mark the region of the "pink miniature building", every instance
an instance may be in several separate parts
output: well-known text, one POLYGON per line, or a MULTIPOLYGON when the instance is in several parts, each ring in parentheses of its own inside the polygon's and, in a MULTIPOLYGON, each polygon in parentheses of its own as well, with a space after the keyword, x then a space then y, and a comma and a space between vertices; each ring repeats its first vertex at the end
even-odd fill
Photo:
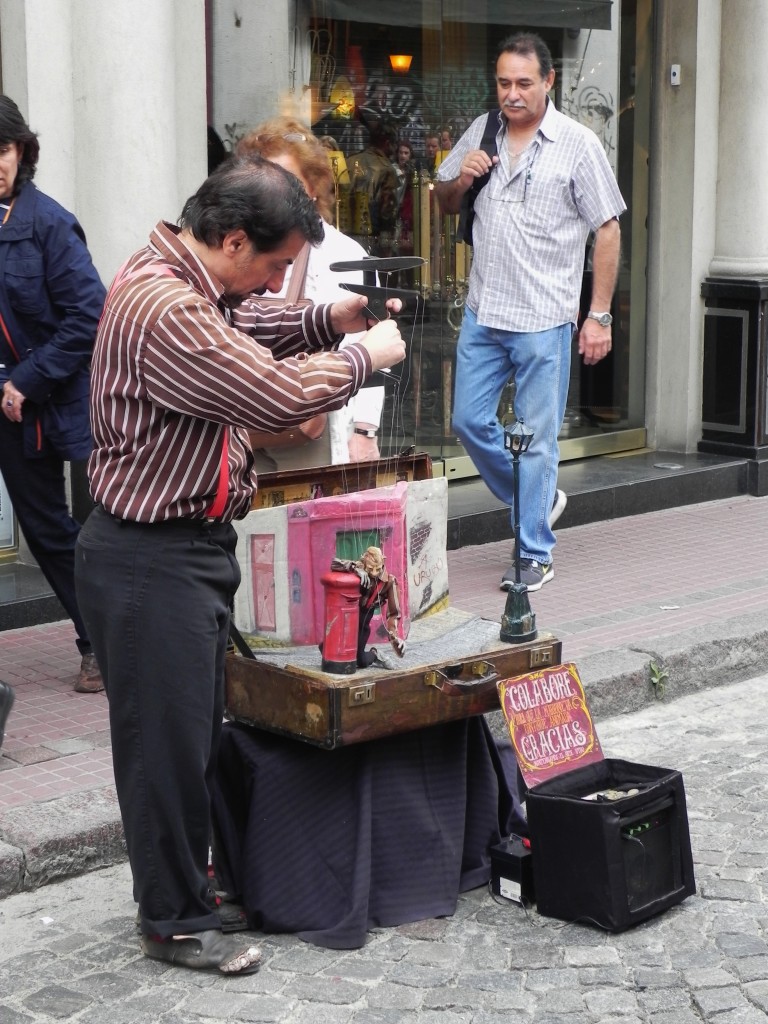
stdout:
MULTIPOLYGON (((398 633, 405 639, 410 625, 406 555, 406 515, 407 483, 401 482, 390 487, 345 494, 291 504, 286 508, 287 524, 287 563, 284 568, 275 557, 275 537, 266 533, 250 534, 250 547, 253 601, 257 630, 273 631, 276 622, 275 593, 282 589, 275 577, 277 572, 287 572, 290 630, 293 644, 318 644, 324 635, 324 594, 321 579, 335 557, 357 559, 369 545, 382 548, 388 572, 397 578, 401 612, 398 633)), ((377 614, 372 623, 371 642, 382 637, 383 622, 377 614)))
MULTIPOLYGON (((256 509, 235 524, 239 536, 238 557, 243 580, 235 598, 235 622, 242 631, 280 645, 317 645, 324 635, 325 595, 321 581, 334 557, 356 561, 370 545, 382 548, 388 572, 397 578, 401 618, 398 633, 406 639, 411 621, 430 613, 449 600, 446 550, 447 528, 447 481, 441 477, 422 481, 400 482, 390 486, 256 509)), ((379 615, 373 620, 370 643, 387 644, 379 615)))

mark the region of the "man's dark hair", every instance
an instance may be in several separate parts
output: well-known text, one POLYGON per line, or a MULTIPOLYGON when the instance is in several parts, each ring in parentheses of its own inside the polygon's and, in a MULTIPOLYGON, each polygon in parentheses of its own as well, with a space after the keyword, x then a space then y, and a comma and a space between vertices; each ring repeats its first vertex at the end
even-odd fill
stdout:
POLYGON ((15 102, 6 95, 0 95, 0 145, 6 145, 10 143, 18 143, 24 146, 12 194, 17 194, 23 184, 34 177, 39 155, 39 145, 37 136, 28 126, 15 102))
POLYGON ((504 39, 498 46, 497 59, 504 53, 514 53, 526 56, 535 55, 538 60, 542 79, 546 78, 553 68, 553 61, 551 53, 546 43, 538 34, 525 32, 518 32, 504 39))
POLYGON ((322 221, 314 204, 297 178, 277 165, 252 154, 246 157, 228 157, 203 183, 195 194, 185 203, 179 222, 182 227, 188 229, 197 240, 211 247, 219 246, 230 231, 243 230, 257 252, 268 253, 277 250, 289 235, 295 230, 313 245, 319 244, 324 236, 322 221))
POLYGON ((373 145, 382 148, 388 142, 395 146, 397 142, 397 128, 393 123, 383 120, 370 127, 370 140, 373 145))

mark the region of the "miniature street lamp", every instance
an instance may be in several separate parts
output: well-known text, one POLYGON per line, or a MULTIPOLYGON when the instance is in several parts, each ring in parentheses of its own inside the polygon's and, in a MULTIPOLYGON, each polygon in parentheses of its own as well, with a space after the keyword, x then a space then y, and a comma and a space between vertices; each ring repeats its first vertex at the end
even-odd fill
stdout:
POLYGON ((505 448, 511 451, 513 459, 514 540, 515 584, 508 590, 505 609, 501 622, 500 640, 507 643, 522 643, 536 639, 535 615, 531 609, 526 586, 521 582, 520 569, 520 518, 519 499, 520 487, 519 483, 520 457, 528 448, 533 438, 533 434, 526 431, 523 420, 517 420, 512 428, 505 428, 505 448))

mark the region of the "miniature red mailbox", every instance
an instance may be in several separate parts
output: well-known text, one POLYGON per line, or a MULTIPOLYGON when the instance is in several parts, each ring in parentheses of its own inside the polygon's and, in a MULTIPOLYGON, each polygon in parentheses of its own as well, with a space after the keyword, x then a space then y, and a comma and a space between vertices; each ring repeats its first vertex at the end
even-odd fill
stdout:
POLYGON ((325 627, 322 645, 322 670, 329 673, 346 675, 354 673, 357 668, 357 652, 359 621, 360 579, 358 575, 352 572, 330 571, 321 576, 325 597, 325 627))

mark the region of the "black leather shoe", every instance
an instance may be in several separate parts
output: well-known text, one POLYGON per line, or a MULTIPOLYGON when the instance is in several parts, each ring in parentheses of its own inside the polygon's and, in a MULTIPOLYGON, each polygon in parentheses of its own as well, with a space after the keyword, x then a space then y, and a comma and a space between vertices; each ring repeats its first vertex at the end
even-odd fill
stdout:
POLYGON ((8 683, 0 681, 0 747, 2 747, 4 736, 4 732, 7 719, 15 700, 15 695, 13 690, 8 683))

